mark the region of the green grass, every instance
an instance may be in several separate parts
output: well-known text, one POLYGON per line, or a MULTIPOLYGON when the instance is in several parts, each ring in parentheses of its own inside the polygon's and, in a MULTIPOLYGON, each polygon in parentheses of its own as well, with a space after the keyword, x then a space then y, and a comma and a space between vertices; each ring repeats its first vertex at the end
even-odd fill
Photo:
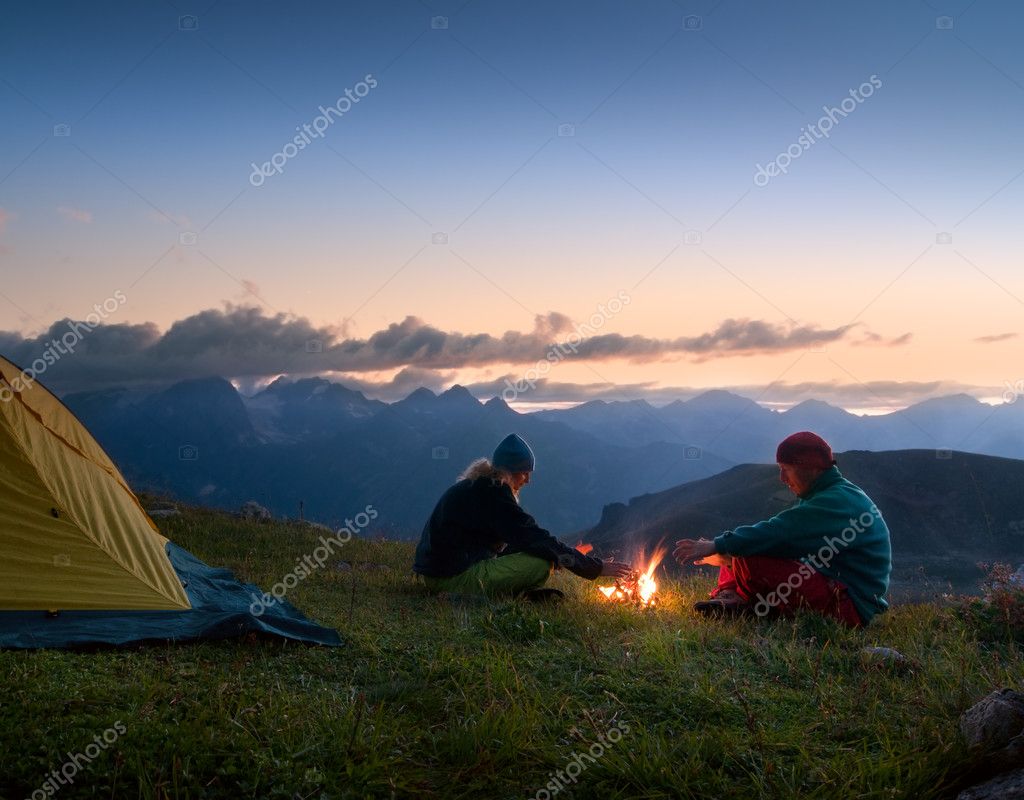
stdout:
MULTIPOLYGON (((426 595, 410 578, 410 544, 355 540, 338 551, 353 570, 322 569, 296 587, 287 597, 312 618, 341 630, 347 645, 333 649, 251 640, 93 652, 0 652, 0 797, 28 798, 65 760, 119 720, 127 731, 56 793, 56 797, 153 798, 528 798, 604 737, 609 746, 554 798, 923 798, 952 796, 974 766, 957 737, 957 719, 963 710, 995 687, 1019 686, 1024 669, 1021 647, 1012 641, 982 641, 954 609, 923 605, 896 607, 864 632, 851 632, 811 615, 785 621, 706 621, 689 609, 708 590, 707 582, 667 583, 664 604, 649 610, 607 605, 588 582, 558 574, 553 583, 570 594, 566 604, 541 607, 518 602, 456 603, 426 595), (914 666, 904 674, 865 665, 858 654, 864 645, 895 646, 914 666), (627 731, 613 744, 607 737, 620 726, 627 731)), ((248 524, 205 510, 160 522, 166 535, 202 558, 268 588, 315 546, 316 533, 281 524, 248 524)))

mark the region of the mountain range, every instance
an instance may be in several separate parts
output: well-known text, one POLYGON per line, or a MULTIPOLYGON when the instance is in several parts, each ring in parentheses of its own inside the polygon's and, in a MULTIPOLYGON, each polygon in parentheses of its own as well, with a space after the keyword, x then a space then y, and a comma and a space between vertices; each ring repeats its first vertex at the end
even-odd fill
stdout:
POLYGON ((148 396, 120 390, 71 395, 63 399, 95 435, 136 488, 222 508, 234 508, 253 499, 280 516, 304 517, 337 526, 370 503, 378 510, 383 533, 400 539, 417 536, 438 497, 473 459, 488 455, 509 432, 518 432, 532 444, 538 459, 536 479, 529 488, 528 509, 551 531, 564 534, 593 523, 605 503, 715 474, 734 465, 731 461, 675 443, 652 441, 629 447, 536 415, 517 414, 498 397, 482 404, 460 385, 438 395, 421 388, 397 403, 385 404, 324 380, 278 381, 252 398, 243 398, 227 380, 212 378, 184 382, 148 396))
POLYGON ((214 377, 187 381, 150 393, 117 389, 68 395, 64 401, 89 427, 137 488, 228 509, 254 499, 279 516, 301 516, 335 526, 370 503, 378 509, 383 533, 400 538, 415 538, 438 496, 474 458, 488 455, 507 432, 518 432, 532 444, 539 466, 523 497, 524 506, 551 532, 563 535, 592 526, 605 506, 721 473, 741 463, 772 463, 777 442, 793 430, 815 429, 840 449, 928 449, 938 457, 967 449, 991 455, 1024 458, 1024 402, 992 407, 962 395, 927 401, 892 414, 864 418, 812 399, 780 414, 726 391, 712 391, 658 408, 644 401, 587 403, 565 410, 519 414, 498 397, 482 403, 460 385, 436 395, 424 387, 391 405, 322 378, 279 379, 252 397, 243 397, 228 380, 214 377))
POLYGON ((882 450, 915 449, 953 450, 1024 459, 1024 400, 991 406, 963 393, 931 399, 888 414, 859 416, 819 400, 809 399, 783 412, 772 411, 747 398, 726 391, 712 390, 686 401, 678 400, 660 408, 643 401, 593 401, 568 409, 536 412, 542 418, 559 422, 622 444, 656 441, 676 442, 704 448, 734 462, 773 462, 776 444, 790 432, 813 429, 831 443, 834 450, 882 450))

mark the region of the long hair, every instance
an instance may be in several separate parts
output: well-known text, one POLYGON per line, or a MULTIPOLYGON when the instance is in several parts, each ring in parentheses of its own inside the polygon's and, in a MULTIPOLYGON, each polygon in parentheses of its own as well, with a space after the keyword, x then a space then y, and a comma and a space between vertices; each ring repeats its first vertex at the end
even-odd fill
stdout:
POLYGON ((512 487, 510 480, 511 476, 508 471, 495 467, 488 458, 478 458, 469 464, 463 472, 459 475, 458 480, 467 480, 474 481, 480 478, 487 478, 496 483, 502 483, 509 486, 517 502, 520 494, 512 487))

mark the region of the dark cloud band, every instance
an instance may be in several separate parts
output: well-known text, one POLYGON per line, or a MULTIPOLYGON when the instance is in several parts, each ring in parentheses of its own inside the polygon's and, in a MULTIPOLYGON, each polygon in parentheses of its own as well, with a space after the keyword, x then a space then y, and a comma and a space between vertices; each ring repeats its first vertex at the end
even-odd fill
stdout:
MULTIPOLYGON (((578 361, 626 360, 634 363, 683 357, 695 360, 785 352, 837 342, 847 336, 854 326, 825 329, 809 326, 778 325, 758 320, 726 319, 712 331, 695 336, 664 339, 604 332, 580 339, 571 319, 556 312, 536 317, 532 332, 508 331, 499 336, 444 331, 412 316, 363 338, 345 338, 339 330, 315 326, 305 318, 282 314, 269 316, 257 308, 229 306, 222 310, 206 310, 175 323, 163 334, 152 324, 102 324, 83 338, 73 357, 62 359, 47 373, 47 382, 64 391, 109 385, 166 382, 212 375, 248 379, 282 374, 363 373, 397 370, 453 370, 499 364, 528 364, 544 358, 553 345, 572 340, 564 359, 578 361)), ((61 319, 39 336, 27 338, 12 332, 0 332, 0 351, 19 364, 31 363, 75 322, 61 319)))

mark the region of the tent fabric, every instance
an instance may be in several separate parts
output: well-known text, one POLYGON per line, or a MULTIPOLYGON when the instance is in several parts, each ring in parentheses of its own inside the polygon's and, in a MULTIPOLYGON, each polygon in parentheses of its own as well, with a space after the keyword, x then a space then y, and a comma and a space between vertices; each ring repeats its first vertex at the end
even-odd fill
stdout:
POLYGON ((183 641, 237 637, 250 632, 273 635, 301 642, 339 647, 342 643, 337 631, 313 623, 287 601, 280 600, 268 606, 259 617, 250 611, 251 604, 263 594, 257 586, 238 582, 230 571, 209 566, 184 549, 168 541, 166 548, 167 556, 187 594, 192 609, 176 611, 99 611, 81 610, 61 611, 54 617, 38 611, 0 611, 0 648, 21 649, 87 647, 103 644, 120 645, 158 641, 183 641))
POLYGON ((239 583, 229 571, 211 567, 161 535, 112 461, 74 415, 53 395, 35 381, 26 381, 18 367, 0 356, 0 648, 27 649, 119 645, 151 641, 181 641, 235 637, 252 632, 330 646, 342 644, 337 631, 314 624, 283 599, 264 607, 257 617, 250 608, 263 594, 256 586, 239 583))
POLYGON ((0 610, 65 610, 188 609, 188 598, 165 550, 166 541, 145 513, 119 471, 92 436, 67 408, 38 382, 25 382, 16 366, 0 356, 0 592, 0 610))

